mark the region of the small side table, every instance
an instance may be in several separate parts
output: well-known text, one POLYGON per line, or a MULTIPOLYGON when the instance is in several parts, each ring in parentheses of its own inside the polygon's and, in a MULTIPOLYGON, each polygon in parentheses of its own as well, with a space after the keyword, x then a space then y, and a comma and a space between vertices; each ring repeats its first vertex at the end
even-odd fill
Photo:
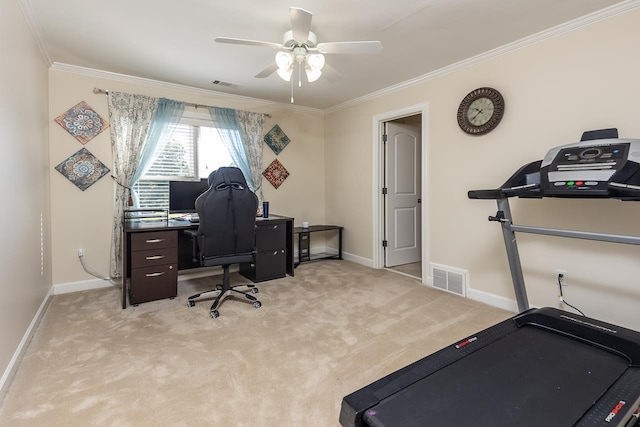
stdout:
POLYGON ((297 267, 300 263, 324 259, 338 259, 342 260, 342 232, 344 227, 333 225, 312 225, 307 228, 299 227, 294 227, 294 234, 298 234, 298 262, 294 265, 297 267), (311 257, 310 248, 311 232, 332 231, 337 229, 339 239, 338 254, 324 254, 317 256, 311 257))

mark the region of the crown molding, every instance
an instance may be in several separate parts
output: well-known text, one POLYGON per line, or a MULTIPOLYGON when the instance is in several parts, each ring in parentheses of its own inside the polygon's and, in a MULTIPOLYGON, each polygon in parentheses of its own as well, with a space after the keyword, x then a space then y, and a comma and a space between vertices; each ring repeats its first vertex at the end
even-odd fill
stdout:
POLYGON ((18 0, 18 4, 33 35, 45 62, 48 68, 52 63, 50 53, 50 49, 44 37, 40 26, 35 16, 30 0, 18 0))
POLYGON ((368 94, 324 110, 325 114, 329 114, 391 94, 399 91, 446 75, 498 57, 564 34, 609 18, 640 8, 640 0, 627 0, 620 3, 535 34, 458 62, 423 75, 368 94))
POLYGON ((221 98, 250 103, 257 106, 268 107, 291 110, 319 115, 324 115, 324 111, 319 109, 269 101, 261 99, 231 94, 179 84, 171 83, 140 77, 83 67, 67 64, 54 62, 50 67, 51 70, 60 71, 109 80, 151 87, 170 90, 174 90, 207 96, 211 96, 221 98))

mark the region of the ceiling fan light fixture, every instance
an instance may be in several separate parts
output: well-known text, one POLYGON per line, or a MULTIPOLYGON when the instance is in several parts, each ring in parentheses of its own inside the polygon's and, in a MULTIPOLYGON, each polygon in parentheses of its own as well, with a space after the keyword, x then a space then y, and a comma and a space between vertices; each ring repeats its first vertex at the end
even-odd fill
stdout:
POLYGON ((320 70, 314 70, 309 67, 305 67, 305 70, 308 82, 312 83, 319 79, 320 75, 321 77, 322 71, 320 70))
POLYGON ((325 64, 325 59, 324 55, 317 53, 313 53, 315 54, 310 54, 306 57, 306 61, 309 68, 314 71, 321 71, 325 64))
POLYGON ((290 81, 293 71, 293 67, 288 68, 290 69, 282 69, 280 68, 276 70, 277 74, 284 80, 286 81, 290 81))
POLYGON ((276 53, 276 58, 275 56, 276 63, 277 65, 280 70, 286 70, 292 68, 293 62, 294 62, 294 58, 292 54, 288 52, 281 51, 276 53))

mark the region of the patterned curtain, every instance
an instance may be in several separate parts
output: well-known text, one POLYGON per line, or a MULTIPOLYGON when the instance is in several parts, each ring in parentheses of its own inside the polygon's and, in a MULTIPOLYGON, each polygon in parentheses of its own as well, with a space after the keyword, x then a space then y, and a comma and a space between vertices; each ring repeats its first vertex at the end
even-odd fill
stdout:
POLYGON ((263 146, 265 114, 243 111, 237 111, 238 122, 242 130, 246 155, 254 185, 253 191, 257 196, 259 200, 259 206, 261 210, 263 200, 262 187, 262 168, 263 146))
POLYGON ((118 184, 115 191, 112 236, 112 243, 110 270, 110 275, 115 278, 120 277, 122 266, 122 222, 123 212, 131 195, 130 189, 133 184, 133 179, 141 161, 154 114, 158 105, 158 98, 110 91, 108 95, 111 141, 113 160, 113 174, 118 184))
POLYGON ((138 196, 132 187, 142 178, 152 165, 158 154, 162 151, 174 132, 182 117, 185 107, 185 103, 164 98, 160 98, 154 115, 151 124, 148 135, 140 161, 132 179, 130 187, 134 206, 139 206, 138 196))
POLYGON ((264 114, 247 112, 224 108, 210 107, 209 112, 222 140, 234 162, 242 171, 249 186, 256 194, 259 200, 259 207, 261 207, 263 198, 261 185, 262 181, 261 169, 262 165, 262 146, 264 114))

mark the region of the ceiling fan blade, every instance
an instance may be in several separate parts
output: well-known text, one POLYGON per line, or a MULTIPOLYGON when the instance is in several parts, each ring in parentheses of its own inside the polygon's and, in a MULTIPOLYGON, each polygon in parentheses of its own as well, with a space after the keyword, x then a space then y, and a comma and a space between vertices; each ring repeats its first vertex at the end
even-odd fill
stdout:
POLYGON ((274 62, 268 66, 263 70, 256 75, 255 78, 264 78, 268 77, 275 72, 278 68, 277 64, 274 62))
POLYGON ((275 49, 281 49, 282 45, 278 43, 252 40, 232 38, 222 37, 216 37, 214 42, 222 43, 235 44, 256 46, 263 47, 269 47, 275 49))
POLYGON ((298 43, 302 44, 307 42, 309 38, 309 34, 311 27, 312 13, 303 9, 294 7, 290 7, 290 12, 291 28, 293 37, 298 43))
POLYGON ((320 43, 317 45, 317 49, 320 53, 333 54, 376 54, 381 52, 382 48, 381 42, 377 41, 354 41, 350 42, 336 42, 320 43))
POLYGON ((326 78, 327 80, 328 81, 332 83, 337 81, 343 78, 343 76, 334 68, 328 64, 325 64, 325 65, 322 70, 322 76, 326 78))

